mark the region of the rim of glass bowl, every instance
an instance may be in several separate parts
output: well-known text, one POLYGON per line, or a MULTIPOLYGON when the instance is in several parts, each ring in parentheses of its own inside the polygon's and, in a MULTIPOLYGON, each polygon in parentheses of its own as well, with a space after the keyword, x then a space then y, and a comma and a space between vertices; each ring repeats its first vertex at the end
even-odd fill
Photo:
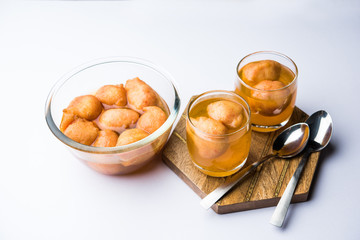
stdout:
POLYGON ((174 123, 179 113, 181 103, 176 82, 175 81, 171 74, 162 67, 147 60, 139 58, 123 56, 118 57, 101 58, 83 64, 75 68, 59 79, 51 89, 46 101, 45 110, 45 117, 49 128, 56 137, 65 144, 75 149, 86 152, 102 154, 103 153, 107 154, 112 153, 121 153, 131 151, 146 145, 152 142, 163 134, 168 130, 169 130, 174 123), (111 63, 115 63, 118 62, 122 62, 136 64, 152 69, 164 77, 173 88, 175 97, 173 106, 169 106, 170 114, 164 124, 158 129, 147 137, 136 142, 124 146, 108 147, 97 147, 85 145, 77 142, 71 139, 62 133, 59 128, 55 123, 52 117, 51 110, 53 98, 63 85, 64 84, 75 75, 90 68, 101 65, 111 63))
POLYGON ((192 127, 201 133, 202 135, 207 136, 214 138, 221 138, 230 136, 235 134, 241 131, 246 127, 248 126, 251 128, 250 120, 251 114, 250 108, 248 104, 245 100, 245 99, 241 97, 241 96, 234 92, 225 90, 212 90, 203 93, 199 95, 190 101, 190 102, 187 109, 187 120, 191 123, 192 127), (248 113, 248 117, 246 122, 243 127, 233 132, 219 135, 213 134, 209 134, 202 131, 194 125, 189 116, 190 111, 191 107, 196 100, 203 96, 207 94, 211 94, 212 93, 224 93, 232 95, 239 98, 245 103, 248 113))
POLYGON ((236 67, 236 75, 238 79, 239 80, 240 80, 243 85, 252 90, 266 92, 272 92, 282 90, 288 88, 294 84, 295 84, 296 81, 298 77, 298 70, 297 66, 293 60, 284 54, 274 51, 258 51, 247 55, 240 60, 236 67), (257 55, 258 54, 267 54, 276 55, 281 57, 291 62, 294 66, 296 71, 293 80, 287 85, 282 88, 277 89, 269 90, 258 89, 251 86, 244 82, 239 75, 239 67, 242 62, 247 58, 253 55, 257 55))

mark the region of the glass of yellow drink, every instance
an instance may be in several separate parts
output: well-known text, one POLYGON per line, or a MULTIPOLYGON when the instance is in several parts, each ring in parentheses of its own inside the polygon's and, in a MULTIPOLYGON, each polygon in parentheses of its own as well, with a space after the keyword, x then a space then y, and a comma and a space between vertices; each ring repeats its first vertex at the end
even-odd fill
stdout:
POLYGON ((250 110, 248 105, 245 100, 234 92, 226 91, 210 91, 202 94, 193 99, 188 106, 186 128, 187 144, 189 152, 195 165, 199 170, 208 175, 218 177, 228 176, 238 171, 245 163, 249 153, 251 137, 250 110))
POLYGON ((290 118, 294 109, 297 91, 297 86, 298 70, 296 64, 288 57, 280 53, 269 51, 262 51, 250 54, 243 58, 237 65, 237 77, 235 83, 235 92, 244 98, 249 104, 251 111, 251 122, 254 130, 264 132, 274 131, 284 126, 290 118))

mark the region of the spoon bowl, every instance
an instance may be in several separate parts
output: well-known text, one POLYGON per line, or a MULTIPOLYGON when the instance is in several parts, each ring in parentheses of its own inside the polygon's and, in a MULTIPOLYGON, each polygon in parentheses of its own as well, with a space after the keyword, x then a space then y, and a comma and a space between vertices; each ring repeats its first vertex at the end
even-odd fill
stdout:
POLYGON ((305 123, 298 123, 288 128, 281 133, 275 140, 273 144, 273 152, 278 154, 276 155, 283 158, 289 158, 293 157, 299 153, 304 149, 309 138, 310 131, 308 125, 305 123))
POLYGON ((310 135, 309 139, 308 146, 313 152, 318 151, 320 151, 326 147, 330 141, 332 135, 333 125, 331 116, 325 111, 321 110, 311 115, 306 121, 310 128, 310 135))
POLYGON ((229 178, 222 184, 212 192, 202 199, 200 203, 205 209, 208 209, 214 204, 231 189, 238 183, 254 170, 260 165, 266 161, 275 157, 285 158, 289 158, 294 156, 300 153, 305 147, 308 141, 310 134, 309 126, 305 123, 298 123, 286 129, 277 137, 273 143, 272 149, 273 153, 264 157, 260 160, 251 164, 237 173, 233 175, 229 178))

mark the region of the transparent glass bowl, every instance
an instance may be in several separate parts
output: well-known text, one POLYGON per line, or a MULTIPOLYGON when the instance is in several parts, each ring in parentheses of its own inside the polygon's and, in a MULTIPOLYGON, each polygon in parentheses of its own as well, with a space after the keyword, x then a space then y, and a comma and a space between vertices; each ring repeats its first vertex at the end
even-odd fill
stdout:
POLYGON ((112 57, 114 58, 99 59, 83 65, 69 72, 58 81, 51 90, 46 101, 45 112, 46 121, 52 133, 79 159, 98 172, 109 175, 114 175, 130 173, 142 167, 158 156, 167 141, 179 112, 180 106, 180 100, 173 77, 165 70, 148 61, 141 59, 129 57, 112 57), (122 146, 112 147, 95 147, 81 144, 72 140, 63 134, 59 128, 62 117, 63 111, 75 97, 93 93, 103 85, 125 83, 129 79, 135 78, 139 77, 154 89, 167 104, 169 109, 169 116, 165 123, 153 133, 147 137, 134 143, 122 146))

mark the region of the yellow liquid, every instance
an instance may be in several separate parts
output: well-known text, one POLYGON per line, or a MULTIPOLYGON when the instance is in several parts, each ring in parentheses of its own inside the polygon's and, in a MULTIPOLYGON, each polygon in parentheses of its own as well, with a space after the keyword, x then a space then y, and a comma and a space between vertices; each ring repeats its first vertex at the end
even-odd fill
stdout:
MULTIPOLYGON (((192 158, 195 165, 199 170, 208 175, 218 177, 228 176, 238 171, 245 163, 250 149, 251 133, 250 126, 246 125, 249 117, 243 106, 239 103, 238 103, 243 109, 242 113, 243 117, 242 124, 237 128, 228 128, 227 133, 223 135, 211 135, 205 134, 198 129, 195 128, 188 120, 186 128, 188 150, 192 158)), ((189 117, 195 118, 200 117, 209 117, 206 110, 208 105, 213 102, 224 99, 214 98, 212 99, 208 99, 198 103, 190 110, 189 117)))

